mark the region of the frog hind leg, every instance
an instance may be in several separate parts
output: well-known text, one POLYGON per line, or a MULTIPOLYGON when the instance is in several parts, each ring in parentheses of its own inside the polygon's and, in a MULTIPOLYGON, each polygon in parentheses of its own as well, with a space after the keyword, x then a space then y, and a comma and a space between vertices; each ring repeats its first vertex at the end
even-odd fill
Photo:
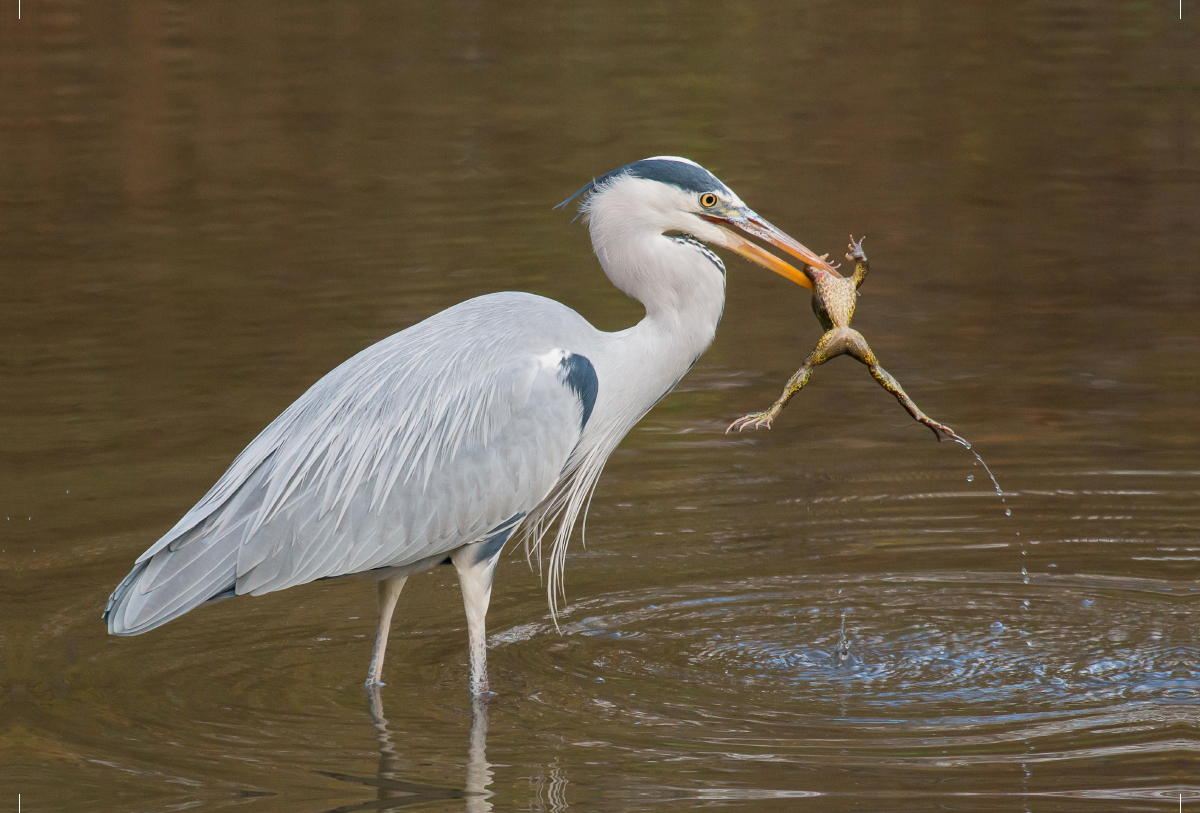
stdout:
POLYGON ((796 393, 807 384, 815 368, 831 359, 848 352, 846 329, 834 329, 826 332, 821 338, 802 366, 794 373, 787 383, 781 395, 770 408, 764 411, 750 413, 732 422, 726 430, 726 434, 736 429, 739 433, 747 428, 770 428, 773 421, 796 393))
POLYGON ((970 444, 945 425, 933 420, 923 413, 905 392, 897 380, 881 366, 863 337, 857 331, 847 330, 854 335, 849 338, 845 352, 866 365, 874 379, 887 391, 891 393, 914 419, 931 429, 939 441, 953 440, 970 448, 970 444))

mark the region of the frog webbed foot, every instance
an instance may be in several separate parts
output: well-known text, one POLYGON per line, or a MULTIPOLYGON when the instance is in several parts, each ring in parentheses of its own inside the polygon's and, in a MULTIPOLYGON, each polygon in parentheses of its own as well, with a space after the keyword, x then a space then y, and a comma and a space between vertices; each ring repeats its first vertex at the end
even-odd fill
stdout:
POLYGON ((822 255, 821 254, 820 259, 828 264, 832 269, 837 270, 841 268, 840 263, 831 262, 829 259, 829 255, 830 254, 826 253, 822 255))
POLYGON ((862 243, 866 236, 855 241, 851 234, 846 259, 852 262, 866 262, 867 258, 862 247, 862 243))
POLYGON ((965 446, 969 449, 971 446, 965 439, 958 435, 949 427, 925 416, 924 420, 918 417, 918 421, 929 427, 933 431, 939 442, 950 440, 955 441, 965 446))
POLYGON ((775 416, 770 409, 767 411, 750 413, 734 421, 726 430, 726 434, 735 430, 740 432, 749 427, 754 429, 765 428, 769 429, 775 416))

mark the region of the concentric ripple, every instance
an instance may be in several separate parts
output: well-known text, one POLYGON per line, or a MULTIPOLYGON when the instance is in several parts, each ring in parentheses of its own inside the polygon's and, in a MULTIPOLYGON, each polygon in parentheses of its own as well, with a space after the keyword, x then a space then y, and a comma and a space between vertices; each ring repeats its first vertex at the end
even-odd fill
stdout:
POLYGON ((1171 623, 1167 598, 1137 582, 1046 580, 1024 585, 1018 577, 960 574, 948 576, 772 578, 687 586, 670 591, 616 593, 576 605, 562 629, 566 640, 548 647, 545 624, 524 625, 492 637, 499 658, 520 660, 511 668, 560 675, 563 691, 577 696, 588 683, 601 701, 629 704, 630 691, 613 698, 610 686, 636 686, 635 697, 662 696, 706 716, 735 704, 743 713, 850 719, 892 726, 967 726, 1019 722, 1027 726, 1044 716, 1099 715, 1118 727, 1200 702, 1196 632, 1171 623))

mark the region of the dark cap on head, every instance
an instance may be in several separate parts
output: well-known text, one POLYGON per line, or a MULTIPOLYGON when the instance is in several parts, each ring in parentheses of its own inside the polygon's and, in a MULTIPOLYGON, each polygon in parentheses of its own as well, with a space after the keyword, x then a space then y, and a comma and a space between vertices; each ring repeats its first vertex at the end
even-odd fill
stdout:
POLYGON ((729 193, 728 188, 710 172, 697 164, 678 157, 665 156, 639 160, 616 169, 586 184, 575 193, 554 208, 562 208, 584 193, 591 194, 600 186, 611 180, 624 175, 655 181, 675 186, 685 191, 697 193, 712 192, 729 193))

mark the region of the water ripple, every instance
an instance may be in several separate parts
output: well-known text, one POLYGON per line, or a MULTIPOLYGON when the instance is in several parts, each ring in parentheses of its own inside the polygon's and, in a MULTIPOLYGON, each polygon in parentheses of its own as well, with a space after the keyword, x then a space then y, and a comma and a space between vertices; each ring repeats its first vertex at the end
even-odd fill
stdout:
MULTIPOLYGON (((704 740, 733 758, 775 759, 821 747, 812 730, 828 727, 829 743, 854 750, 957 747, 956 760, 1063 760, 1170 747, 1167 740, 1138 744, 1138 734, 1195 716, 1200 700, 1197 635, 1164 622, 1167 587, 1134 580, 1074 578, 1023 584, 1018 577, 989 574, 918 574, 906 576, 768 578, 685 586, 670 590, 617 592, 572 606, 558 640, 546 623, 525 624, 492 636, 498 661, 514 672, 540 672, 549 682, 537 696, 545 703, 614 715, 641 726, 677 726, 703 720, 708 727, 723 721, 728 733, 704 740), (799 722, 808 727, 810 741, 799 745, 788 732, 799 722), (1044 742, 1036 757, 1027 753, 1033 740, 1044 742), (1059 747, 1066 736, 1079 747, 1059 747)), ((923 761, 942 758, 920 753, 903 758, 923 761)))

